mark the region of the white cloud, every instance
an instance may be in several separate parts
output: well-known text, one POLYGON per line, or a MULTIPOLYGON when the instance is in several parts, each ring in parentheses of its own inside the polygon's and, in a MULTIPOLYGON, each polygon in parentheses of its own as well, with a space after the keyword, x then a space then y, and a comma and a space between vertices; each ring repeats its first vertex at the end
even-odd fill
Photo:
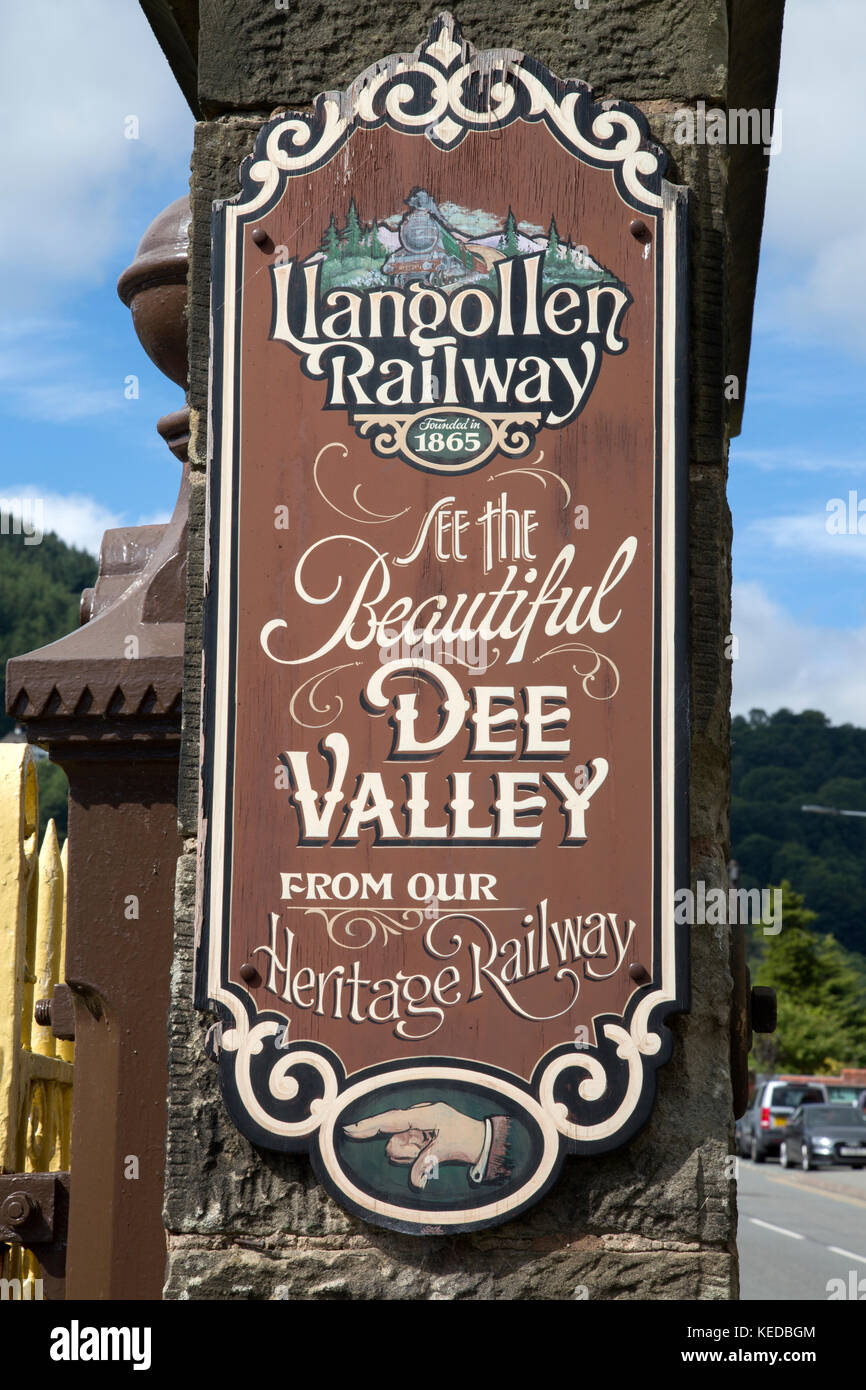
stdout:
POLYGON ((861 0, 789 0, 786 6, 777 108, 782 118, 782 149, 771 159, 764 233, 764 253, 770 255, 771 278, 763 282, 764 317, 771 328, 807 338, 821 336, 847 348, 863 349, 861 326, 866 307, 866 181, 862 176, 862 120, 863 54, 866 49, 866 4, 861 0))
MULTIPOLYGON (((866 561, 866 534, 834 533, 826 528, 832 514, 824 510, 819 512, 797 513, 754 520, 745 528, 744 539, 748 542, 756 541, 775 550, 796 552, 799 556, 820 558, 826 565, 849 561, 862 564, 866 561)), ((848 498, 842 497, 845 508, 845 521, 849 522, 848 498)))
POLYGON ((93 284, 125 267, 143 230, 140 208, 149 186, 177 172, 177 196, 186 191, 193 119, 138 4, 113 0, 43 0, 39 3, 4 7, 0 78, 3 107, 0 128, 6 207, 0 230, 0 301, 6 309, 32 308, 93 284), (139 120, 139 140, 125 139, 124 120, 133 114, 139 120))
POLYGON ((738 640, 738 657, 733 664, 733 712, 744 714, 756 707, 772 712, 785 706, 797 713, 805 709, 821 710, 836 723, 847 722, 862 725, 866 719, 866 627, 845 631, 797 622, 756 583, 743 583, 734 585, 732 629, 738 640))
POLYGON ((750 465, 763 472, 782 470, 786 473, 797 472, 813 472, 825 475, 836 473, 854 473, 866 476, 866 455, 846 457, 819 453, 799 453, 795 447, 752 449, 741 446, 738 440, 732 444, 731 459, 732 466, 750 465))
POLYGON ((168 518, 167 513, 162 512, 133 520, 128 516, 113 511, 93 497, 83 494, 61 494, 41 489, 31 484, 4 484, 0 505, 0 525, 7 534, 19 530, 25 537, 54 532, 70 545, 98 555, 104 531, 122 526, 164 523, 168 518))

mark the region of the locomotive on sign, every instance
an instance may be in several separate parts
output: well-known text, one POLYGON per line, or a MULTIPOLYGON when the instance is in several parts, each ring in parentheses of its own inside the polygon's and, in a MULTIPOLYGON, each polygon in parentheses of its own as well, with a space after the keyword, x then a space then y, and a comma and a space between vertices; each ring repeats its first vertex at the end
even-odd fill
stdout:
POLYGON ((411 211, 403 216, 398 231, 400 247, 389 256, 382 266, 383 274, 389 277, 397 287, 404 288, 415 282, 437 286, 450 285, 464 280, 477 271, 486 269, 484 260, 465 248, 460 234, 443 220, 434 200, 425 189, 415 188, 406 199, 411 211))

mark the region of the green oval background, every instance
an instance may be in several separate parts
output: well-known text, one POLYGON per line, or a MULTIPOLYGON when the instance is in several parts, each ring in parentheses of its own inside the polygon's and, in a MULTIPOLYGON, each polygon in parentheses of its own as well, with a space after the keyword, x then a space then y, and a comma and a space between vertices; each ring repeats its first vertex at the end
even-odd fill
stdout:
POLYGON ((402 1082, 387 1086, 350 1104, 341 1116, 334 1132, 334 1146, 341 1165, 358 1186, 377 1199, 422 1209, 473 1207, 500 1200, 522 1186, 535 1171, 543 1149, 542 1136, 537 1124, 510 1099, 492 1090, 443 1080, 402 1082), (513 1121, 509 1138, 513 1169, 510 1179, 499 1183, 470 1183, 467 1163, 440 1163, 438 1176, 419 1192, 409 1186, 410 1165, 391 1164, 385 1153, 388 1134, 367 1140, 352 1140, 343 1135, 343 1126, 386 1110, 403 1109, 422 1102, 444 1102, 478 1120, 494 1114, 505 1114, 513 1121))
MULTIPOLYGON (((407 444, 414 454, 427 462, 443 465, 443 471, 447 471, 449 465, 458 468, 481 458, 484 452, 489 446, 493 437, 491 428, 484 420, 468 412, 452 410, 434 410, 411 425, 407 432, 407 444), (479 448, 471 452, 465 450, 455 451, 448 450, 447 446, 437 452, 418 447, 418 437, 423 432, 420 427, 424 420, 430 417, 444 419, 465 421, 479 434, 479 448)), ((446 439, 451 431, 444 431, 446 439)))

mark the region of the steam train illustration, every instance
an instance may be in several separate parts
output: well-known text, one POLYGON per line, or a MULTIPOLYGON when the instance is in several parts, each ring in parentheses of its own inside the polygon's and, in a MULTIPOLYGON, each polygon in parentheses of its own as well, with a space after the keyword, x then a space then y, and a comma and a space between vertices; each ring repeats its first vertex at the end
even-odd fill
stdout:
POLYGON ((391 278, 396 288, 404 288, 416 281, 434 286, 444 286, 460 282, 486 269, 484 260, 473 253, 443 218, 436 202, 424 188, 415 187, 405 200, 410 210, 403 215, 398 231, 400 246, 389 255, 382 267, 383 273, 391 278))

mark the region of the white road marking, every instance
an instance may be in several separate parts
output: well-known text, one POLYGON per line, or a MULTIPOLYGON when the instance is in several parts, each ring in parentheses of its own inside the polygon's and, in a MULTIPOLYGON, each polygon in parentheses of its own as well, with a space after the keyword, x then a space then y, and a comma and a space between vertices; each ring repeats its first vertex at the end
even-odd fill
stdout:
POLYGON ((753 1217, 749 1218, 751 1223, 764 1228, 797 1240, 804 1240, 806 1236, 753 1217))
POLYGON ((834 1253, 866 1264, 866 1256, 859 1255, 839 1247, 831 1246, 827 1249, 834 1253))

